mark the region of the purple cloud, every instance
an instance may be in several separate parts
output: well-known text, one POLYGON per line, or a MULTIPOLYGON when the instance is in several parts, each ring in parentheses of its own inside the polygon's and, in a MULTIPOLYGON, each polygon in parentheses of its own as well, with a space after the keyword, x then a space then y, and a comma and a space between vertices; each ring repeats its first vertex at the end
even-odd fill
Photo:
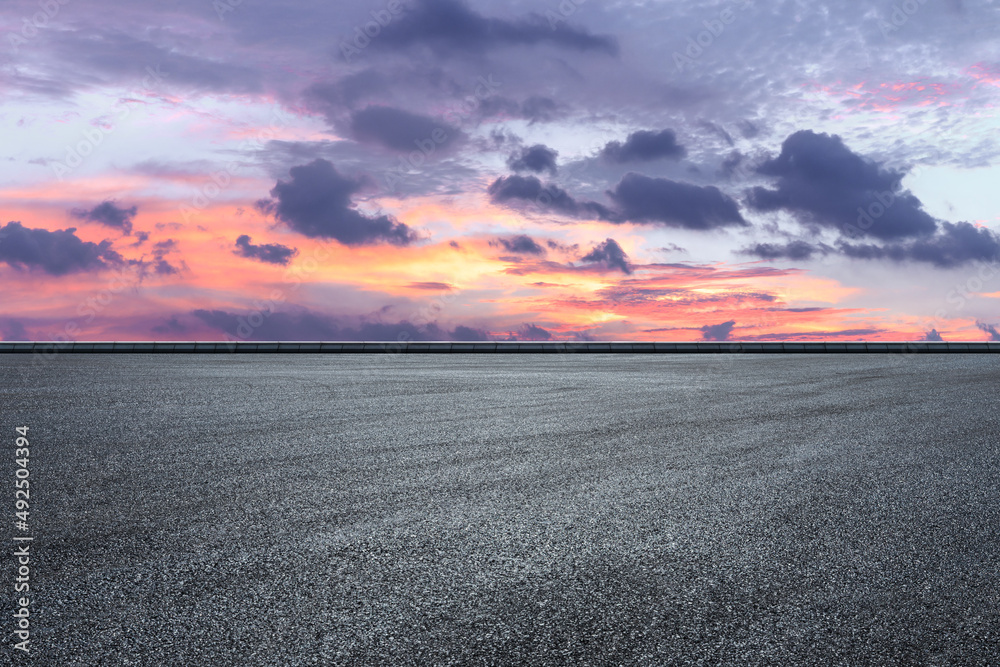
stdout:
POLYGON ((417 240, 417 234, 406 225, 384 215, 371 217, 358 212, 353 206, 351 197, 363 188, 362 181, 347 178, 338 173, 331 162, 323 159, 317 159, 308 164, 290 168, 290 180, 278 182, 270 192, 271 198, 258 201, 257 205, 260 210, 272 214, 291 229, 307 237, 337 240, 345 245, 366 245, 384 242, 399 245, 409 245, 417 240))
POLYGON ((281 265, 287 265, 298 252, 296 249, 278 244, 264 244, 256 245, 252 243, 252 238, 248 235, 242 235, 237 238, 235 254, 239 256, 267 263, 281 265))
POLYGON ((687 153, 686 149, 678 143, 675 132, 667 129, 658 132, 652 131, 638 131, 630 134, 624 143, 617 141, 610 142, 602 149, 601 154, 606 160, 616 163, 623 164, 633 162, 651 161, 664 158, 678 160, 685 157, 687 153))
POLYGON ((582 262, 602 265, 610 269, 616 269, 627 275, 632 274, 632 269, 629 263, 627 255, 616 241, 609 238, 581 258, 582 262))
POLYGON ((96 223, 122 231, 126 236, 131 234, 133 220, 138 210, 136 206, 126 208, 117 206, 114 202, 109 200, 101 203, 89 210, 78 208, 72 210, 71 215, 77 219, 96 223))
POLYGON ((39 269, 50 275, 57 276, 102 270, 121 266, 124 262, 121 256, 111 248, 111 241, 106 240, 99 243, 84 241, 75 235, 76 228, 52 231, 24 227, 20 222, 13 221, 0 228, 0 260, 19 270, 39 269))

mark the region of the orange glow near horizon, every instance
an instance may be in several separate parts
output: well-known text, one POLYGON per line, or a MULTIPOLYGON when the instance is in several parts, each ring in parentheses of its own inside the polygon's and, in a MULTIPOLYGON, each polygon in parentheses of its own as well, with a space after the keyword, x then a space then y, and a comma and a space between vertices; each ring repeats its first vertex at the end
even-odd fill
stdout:
MULTIPOLYGON (((529 322, 550 332, 554 341, 584 337, 602 340, 699 340, 709 334, 703 327, 733 322, 730 340, 915 340, 925 332, 889 311, 852 307, 849 302, 862 291, 802 269, 780 269, 758 262, 735 264, 633 264, 631 274, 578 259, 597 241, 614 235, 634 260, 643 257, 642 238, 625 224, 611 230, 605 223, 589 222, 549 230, 558 243, 536 256, 510 256, 495 239, 538 230, 511 212, 485 207, 481 199, 388 201, 400 221, 419 229, 435 227, 433 238, 407 247, 380 245, 352 247, 295 234, 254 210, 219 202, 182 212, 177 202, 152 198, 122 197, 140 207, 133 226, 151 235, 145 243, 112 229, 73 218, 59 201, 40 204, 54 186, 31 186, 0 192, 15 203, 6 213, 29 228, 60 229, 76 227, 79 239, 98 244, 107 239, 126 262, 145 262, 143 271, 117 269, 60 276, 0 266, 0 274, 8 286, 0 316, 21 321, 42 340, 65 336, 69 324, 77 340, 219 339, 223 335, 192 314, 198 310, 245 314, 268 304, 278 309, 297 309, 346 319, 371 317, 384 304, 392 304, 390 319, 420 321, 429 304, 442 304, 433 319, 449 329, 462 324, 504 337, 529 322), (288 267, 239 257, 234 240, 245 233, 255 245, 280 244, 298 250, 288 267), (153 270, 157 258, 167 261, 176 272, 159 275, 153 270), (185 322, 184 333, 173 332, 165 323, 175 317, 185 322)), ((75 181, 63 201, 105 196, 119 187, 145 188, 148 178, 116 178, 75 181)), ((984 337, 972 321, 955 319, 937 325, 975 340, 984 337)))

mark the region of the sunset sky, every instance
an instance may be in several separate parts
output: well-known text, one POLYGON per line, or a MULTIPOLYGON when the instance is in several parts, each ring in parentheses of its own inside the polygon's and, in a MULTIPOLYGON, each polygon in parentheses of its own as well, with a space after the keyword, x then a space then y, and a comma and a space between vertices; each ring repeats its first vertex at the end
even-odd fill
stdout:
POLYGON ((985 0, 921 0, 861 2, 643 0, 634 2, 401 0, 189 0, 161 1, 9 0, 0 5, 3 144, 0 186, 0 336, 12 340, 1000 340, 1000 4, 985 0))

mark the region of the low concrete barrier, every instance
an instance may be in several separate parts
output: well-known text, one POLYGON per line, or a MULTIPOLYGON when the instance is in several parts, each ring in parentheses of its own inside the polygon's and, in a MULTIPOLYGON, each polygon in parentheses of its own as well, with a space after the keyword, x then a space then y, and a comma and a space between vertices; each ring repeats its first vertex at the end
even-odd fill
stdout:
POLYGON ((1000 342, 708 342, 404 342, 220 342, 201 341, 197 342, 0 342, 0 354, 54 354, 63 353, 110 354, 129 353, 155 354, 160 353, 209 354, 258 353, 288 354, 490 354, 501 353, 534 354, 578 353, 591 354, 769 354, 869 353, 898 354, 958 353, 1000 353, 1000 342))

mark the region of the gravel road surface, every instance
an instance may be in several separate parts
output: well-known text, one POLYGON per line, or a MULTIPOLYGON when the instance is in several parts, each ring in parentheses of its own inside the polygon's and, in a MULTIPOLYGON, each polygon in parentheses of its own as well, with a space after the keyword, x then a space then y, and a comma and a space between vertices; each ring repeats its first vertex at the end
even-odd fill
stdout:
MULTIPOLYGON (((1000 664, 1000 358, 991 356, 331 356, 63 356, 33 366, 31 357, 0 357, 0 436, 12 489, 15 426, 31 427, 31 660, 12 650, 14 594, 4 595, 2 663, 50 665, 321 665, 1000 664)), ((7 546, 0 566, 8 583, 14 581, 15 560, 7 546)), ((7 492, 6 541, 14 535, 12 490, 7 492)))

